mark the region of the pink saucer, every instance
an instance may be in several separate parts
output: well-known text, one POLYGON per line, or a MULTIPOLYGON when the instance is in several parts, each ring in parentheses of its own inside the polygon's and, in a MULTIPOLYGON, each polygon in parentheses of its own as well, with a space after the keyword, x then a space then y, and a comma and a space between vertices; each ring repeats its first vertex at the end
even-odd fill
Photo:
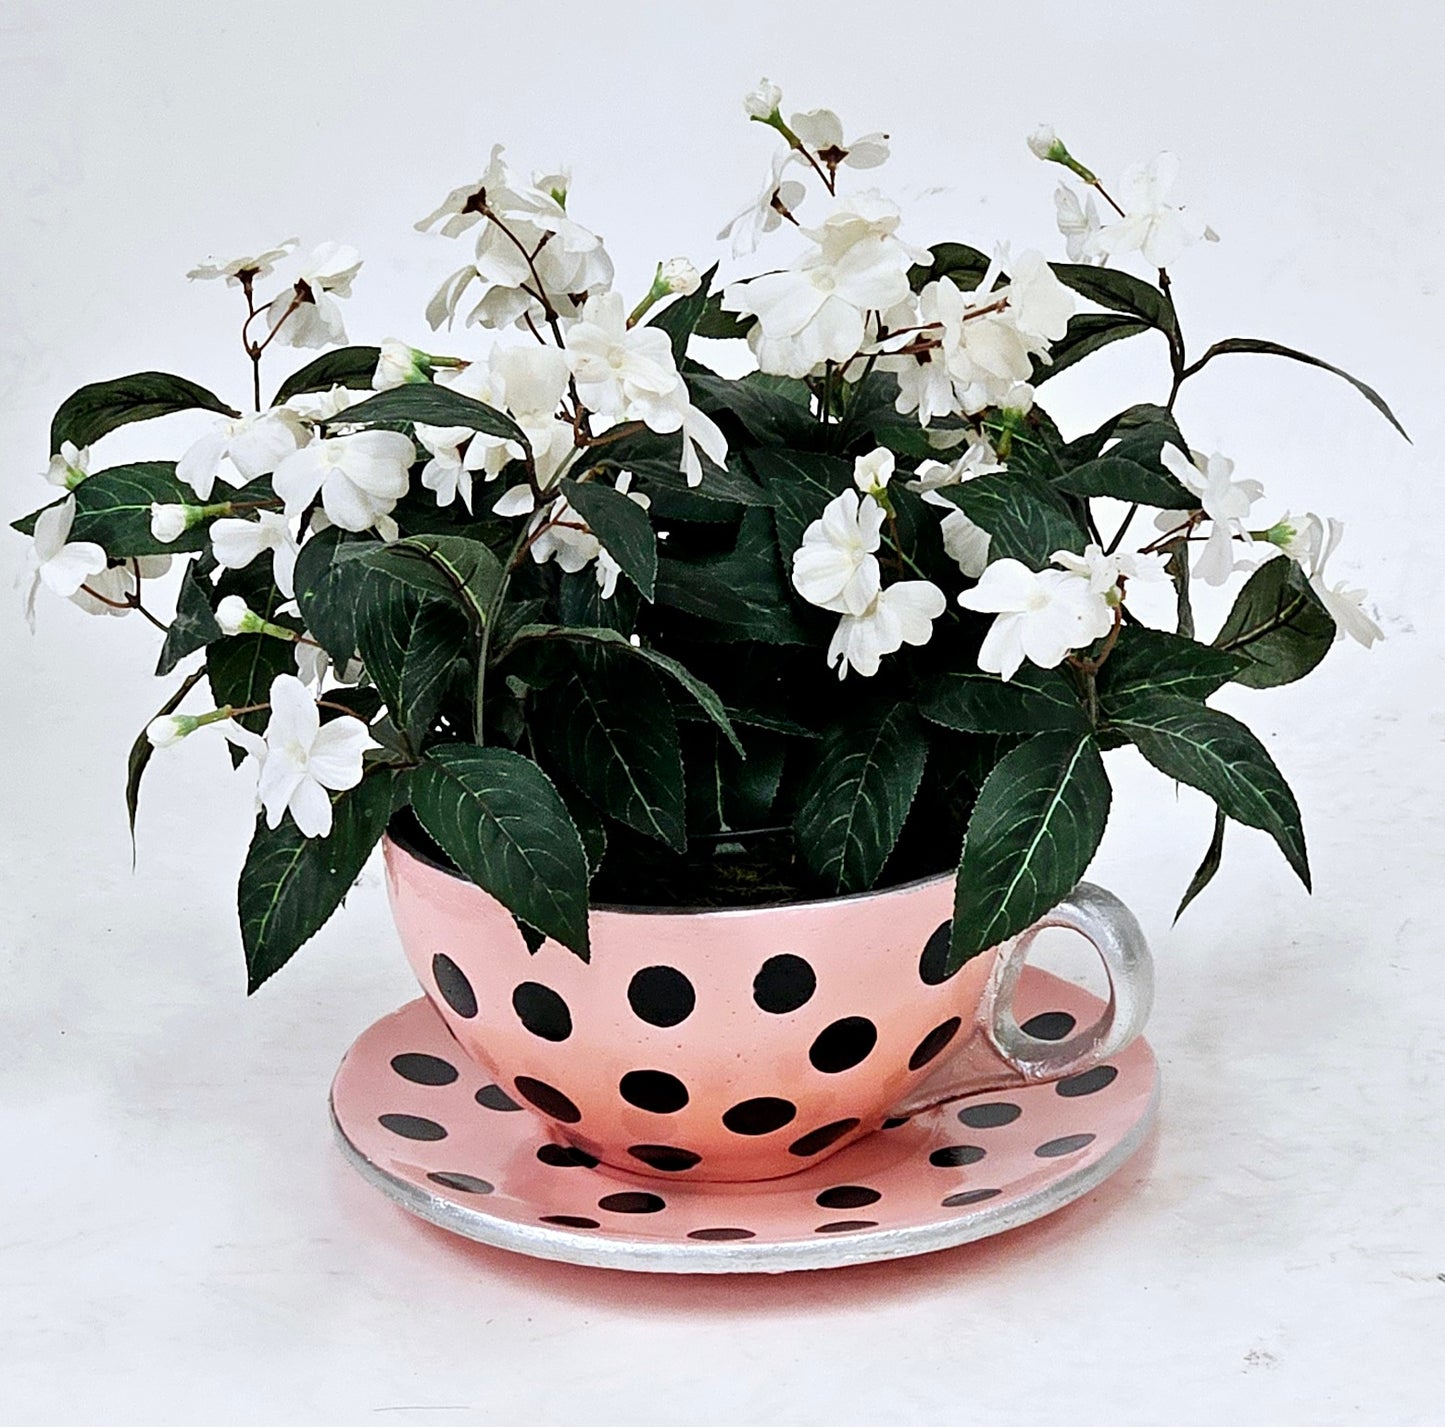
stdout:
MULTIPOLYGON (((894 1123, 795 1175, 763 1182, 727 1184, 671 1181, 611 1169, 556 1141, 546 1127, 464 1056, 428 1000, 418 999, 372 1025, 347 1051, 331 1088, 332 1115, 343 1151, 360 1173, 404 1209, 467 1238, 538 1257, 636 1271, 692 1273, 773 1272, 838 1266, 929 1252, 1011 1229, 1072 1202, 1113 1173, 1142 1142, 1156 1109, 1159 1079, 1155 1056, 1142 1038, 1104 1065, 1059 1082, 979 1095, 894 1123)), ((1040 970, 1026 968, 1015 1002, 1029 1032, 1057 1039, 1100 1016, 1103 1003, 1080 988, 1040 970)))

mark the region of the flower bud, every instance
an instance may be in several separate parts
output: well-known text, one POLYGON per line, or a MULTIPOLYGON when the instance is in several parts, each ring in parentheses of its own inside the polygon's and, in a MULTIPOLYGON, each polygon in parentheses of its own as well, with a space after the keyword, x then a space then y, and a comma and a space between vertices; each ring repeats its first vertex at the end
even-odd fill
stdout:
POLYGON ((150 528, 153 537, 163 543, 171 543, 180 537, 201 515, 199 508, 181 504, 168 504, 152 503, 151 508, 150 528))
POLYGON ((695 266, 686 257, 677 257, 660 264, 659 277, 667 292, 684 296, 690 296, 698 290, 702 279, 695 266))
POLYGON ((78 449, 72 442, 64 441, 59 452, 52 455, 45 477, 52 484, 67 490, 73 490, 88 477, 89 448, 78 449))
POLYGON ((746 94, 743 101, 745 111, 750 118, 764 122, 768 122, 777 116, 782 97, 780 88, 764 77, 755 89, 746 94))
POLYGON ((164 748, 172 746, 195 730, 199 725, 199 720, 192 716, 171 714, 158 717, 147 726, 146 735, 152 746, 156 748, 164 748))
POLYGON ((372 388, 381 391, 411 383, 422 383, 430 380, 432 371, 431 358, 428 354, 396 339, 386 339, 381 343, 379 360, 372 378, 372 388))
POLYGON ((243 598, 237 595, 228 595, 220 601, 215 612, 216 621, 224 634, 230 636, 259 631, 263 623, 260 617, 248 608, 243 598))
POLYGON ((1062 161, 1068 157, 1068 151, 1058 138, 1052 125, 1045 124, 1039 126, 1028 136, 1027 143, 1030 150, 1039 159, 1049 161, 1062 161))
POLYGON ((856 458, 854 465, 854 483, 860 491, 881 500, 894 472, 895 460, 894 454, 886 448, 879 447, 869 453, 856 458))

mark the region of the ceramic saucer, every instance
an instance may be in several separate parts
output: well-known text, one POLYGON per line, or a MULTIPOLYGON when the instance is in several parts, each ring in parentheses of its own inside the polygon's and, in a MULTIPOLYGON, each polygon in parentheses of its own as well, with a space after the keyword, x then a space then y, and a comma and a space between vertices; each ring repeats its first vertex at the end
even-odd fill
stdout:
MULTIPOLYGON (((1159 1078, 1154 1054, 1142 1038, 1107 1063, 1060 1082, 974 1096, 894 1123, 801 1172, 772 1181, 731 1184, 668 1181, 609 1168, 563 1143, 464 1055, 426 999, 418 999, 372 1025, 351 1047, 338 1070, 331 1092, 332 1117, 345 1155, 364 1177, 406 1210, 464 1237, 532 1256, 624 1270, 681 1273, 774 1272, 839 1266, 929 1252, 1002 1232, 1052 1212, 1086 1193, 1115 1171, 1143 1141, 1156 1108, 1159 1078)), ((1028 967, 1015 1004, 1032 1035, 1059 1039, 1099 1016, 1104 1005, 1078 986, 1028 967)))

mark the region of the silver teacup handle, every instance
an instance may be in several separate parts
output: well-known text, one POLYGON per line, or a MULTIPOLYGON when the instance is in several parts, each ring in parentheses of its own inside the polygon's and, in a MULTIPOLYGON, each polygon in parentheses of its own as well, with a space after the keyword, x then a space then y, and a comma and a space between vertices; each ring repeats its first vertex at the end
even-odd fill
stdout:
POLYGON ((1130 910, 1113 894, 1090 883, 1080 883, 1072 893, 1036 923, 1000 948, 982 996, 973 1034, 893 1112, 905 1116, 982 1091, 1057 1080, 1090 1068, 1126 1047, 1142 1031, 1152 1005, 1154 985, 1153 961, 1142 930, 1130 910), (1014 996, 1037 934, 1054 926, 1076 931, 1093 945, 1104 964, 1111 990, 1105 1011, 1095 1023, 1061 1041, 1043 1040, 1022 1030, 1014 1011, 1014 996))

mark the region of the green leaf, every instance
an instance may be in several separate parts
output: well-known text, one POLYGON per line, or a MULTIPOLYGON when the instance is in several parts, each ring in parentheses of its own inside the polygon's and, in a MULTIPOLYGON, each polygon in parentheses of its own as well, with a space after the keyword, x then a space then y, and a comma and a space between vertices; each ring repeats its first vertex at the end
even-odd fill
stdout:
POLYGON ((530 451, 530 445, 522 429, 507 415, 448 387, 424 382, 407 384, 380 392, 346 409, 334 421, 348 423, 369 423, 418 422, 440 426, 459 426, 515 441, 525 450, 530 451))
MULTIPOLYGON (((266 634, 244 634, 215 641, 207 646, 205 670, 217 706, 229 704, 237 708, 268 701, 271 684, 278 674, 295 674, 294 644, 266 634)), ((269 711, 260 710, 237 716, 236 721, 254 732, 261 732, 269 720, 269 711)))
POLYGON ((778 448, 763 447, 748 451, 745 459, 771 498, 779 549, 789 557, 800 546, 807 526, 820 517, 825 506, 840 493, 853 487, 853 463, 833 456, 778 448))
MULTIPOLYGON (((74 489, 75 517, 68 539, 72 542, 94 542, 115 559, 160 554, 192 553, 206 548, 207 528, 195 526, 170 543, 156 541, 150 530, 151 504, 194 504, 196 499, 193 489, 176 478, 174 462, 143 462, 111 468, 92 475, 74 489)), ((12 529, 32 535, 40 510, 12 523, 12 529)), ((67 497, 50 504, 58 505, 67 497)))
MULTIPOLYGON (((128 756, 126 790, 126 801, 129 831, 131 836, 133 865, 135 858, 135 828, 141 780, 155 750, 147 734, 148 722, 135 739, 128 756)), ((204 675, 204 670, 197 670, 186 677, 178 689, 161 707, 153 717, 158 718, 174 713, 186 696, 204 675)))
POLYGON ((1214 643, 1222 651, 1242 656, 1246 662, 1235 676, 1237 682, 1253 688, 1268 688, 1292 682, 1309 673, 1323 658, 1336 638, 1336 625, 1296 563, 1282 554, 1266 562, 1247 580, 1214 643))
POLYGON ((766 446, 791 444, 795 438, 810 434, 817 425, 806 407, 807 388, 803 383, 787 379, 764 378, 759 372, 740 379, 724 378, 711 373, 688 371, 686 381, 696 406, 716 419, 721 413, 733 417, 753 443, 766 446), (792 384, 780 390, 779 381, 792 384))
POLYGON ((674 713, 656 677, 643 668, 626 669, 596 657, 584 660, 581 671, 538 696, 536 718, 544 734, 541 742, 565 776, 613 818, 681 852, 686 844, 683 768, 674 713))
POLYGON ((694 329, 697 336, 713 339, 744 339, 757 319, 750 314, 743 314, 722 310, 722 293, 713 293, 706 301, 703 312, 694 329))
POLYGON ((1236 353, 1276 355, 1327 371, 1343 379, 1355 388, 1409 442, 1408 434, 1385 401, 1372 387, 1338 367, 1302 352, 1270 341, 1248 338, 1234 338, 1215 343, 1184 372, 1187 377, 1197 371, 1216 356, 1236 353))
POLYGON ((340 559, 340 552, 365 543, 334 527, 311 536, 301 548, 295 567, 294 586, 298 605, 307 629, 337 664, 345 664, 357 651, 356 619, 360 585, 367 571, 353 559, 340 559))
POLYGON ((56 412, 51 424, 50 453, 58 453, 66 440, 84 448, 119 426, 197 407, 236 418, 242 414, 221 401, 219 397, 185 378, 161 372, 144 372, 84 386, 67 398, 56 412))
POLYGON ((701 276, 699 287, 691 294, 677 299, 651 317, 647 325, 654 327, 667 333, 671 340, 675 362, 680 365, 686 357, 688 342, 707 312, 711 285, 717 271, 716 263, 701 276))
POLYGON ((392 774, 373 771, 352 789, 333 795, 333 826, 327 837, 304 837, 288 814, 275 829, 267 828, 264 817, 259 817, 238 886, 238 908, 250 995, 275 973, 328 921, 355 881, 385 829, 392 808, 392 774))
POLYGON ((991 262, 986 254, 965 244, 955 243, 940 243, 929 250, 932 261, 928 264, 916 264, 908 273, 910 286, 914 292, 919 292, 929 283, 948 276, 960 290, 975 290, 986 274, 991 262))
POLYGON ((1021 932, 1065 897, 1083 876, 1103 835, 1112 796, 1096 741, 1089 732, 1041 732, 1005 755, 984 781, 970 818, 957 877, 951 948, 946 970, 951 972, 976 955, 1021 932))
POLYGON ((1088 537, 1064 501, 1044 480, 1007 471, 979 477, 961 484, 942 488, 939 494, 962 509, 972 521, 991 535, 989 559, 1015 558, 1037 571, 1047 567, 1055 551, 1066 550, 1082 553, 1088 537))
POLYGON ((1105 496, 1160 509, 1190 510, 1198 508, 1199 499, 1169 474, 1151 469, 1137 461, 1112 451, 1067 471, 1053 483, 1072 494, 1087 497, 1105 496))
POLYGON ((735 467, 726 468, 718 467, 703 457, 703 480, 697 487, 689 487, 675 457, 669 456, 651 457, 633 461, 622 461, 607 455, 594 464, 620 472, 624 469, 631 471, 638 489, 655 494, 660 491, 685 495, 689 498, 718 505, 769 506, 774 502, 754 481, 735 467))
POLYGON ((177 595, 176 613, 166 634, 155 672, 158 677, 168 674, 182 659, 224 636, 216 621, 207 591, 210 586, 196 573, 197 561, 186 562, 177 595))
POLYGON ((657 541, 646 511, 625 494, 604 483, 565 480, 562 484, 566 500, 588 525, 607 552, 648 601, 653 599, 657 570, 657 541))
POLYGON ((1108 344, 1151 330, 1152 324, 1121 314, 1083 313, 1070 318, 1065 336, 1051 347, 1048 358, 1036 357, 1031 382, 1035 387, 1108 344))
POLYGON ((1174 919, 1176 923, 1187 907, 1214 877, 1221 865, 1224 835, 1227 819, 1223 811, 1216 806, 1213 833, 1209 845, 1201 862, 1177 907, 1174 919))
POLYGON ((1176 597, 1176 623, 1178 635, 1192 640, 1196 631, 1190 594, 1190 553, 1187 541, 1181 538, 1164 547, 1168 554, 1165 569, 1175 587, 1176 597))
POLYGON ((919 705, 919 712, 929 721, 964 733, 1012 734, 1059 730, 1082 730, 1086 721, 1084 711, 1067 678, 1061 672, 1024 665, 1010 682, 983 673, 948 673, 934 681, 919 705))
POLYGON ((923 776, 928 746, 921 727, 908 704, 899 703, 877 707, 833 726, 825 736, 812 773, 799 794, 795 824, 798 845, 811 870, 831 893, 857 892, 872 886, 895 846, 923 776))
MULTIPOLYGON (((1159 461, 1159 450, 1166 441, 1187 452, 1188 445, 1172 415, 1166 408, 1142 402, 1106 420, 1097 430, 1066 444, 1064 451, 1067 465, 1075 465, 1097 458, 1112 439, 1126 441, 1142 434, 1147 436, 1153 447, 1152 454, 1153 468, 1161 471, 1165 469, 1159 461)), ((1132 445, 1124 447, 1124 454, 1144 464, 1150 464, 1146 450, 1135 450, 1132 445)))
POLYGON ((1178 694, 1139 694, 1110 716, 1110 726, 1125 734, 1150 763, 1170 777, 1209 794, 1226 815, 1237 822, 1266 831, 1273 837, 1307 889, 1310 877, 1300 813, 1293 794, 1262 744, 1239 721, 1178 694))
POLYGON ((380 348, 372 346, 352 346, 329 351, 304 366, 287 379, 277 391, 272 401, 272 406, 278 406, 298 395, 311 392, 325 392, 336 386, 369 391, 380 356, 380 348))
POLYGON ((484 625, 502 579, 502 565, 490 548, 481 541, 460 535, 429 534, 414 535, 372 551, 363 561, 373 569, 384 569, 405 579, 414 572, 398 562, 414 554, 440 571, 448 580, 450 593, 466 610, 478 629, 484 625))
POLYGON ((595 645, 613 653, 640 660, 674 680, 697 704, 740 754, 745 752, 721 700, 715 691, 676 660, 645 645, 632 643, 628 637, 610 628, 594 627, 526 626, 513 639, 513 646, 536 640, 563 640, 595 645))
POLYGON ((534 763, 512 750, 453 743, 432 748, 412 774, 411 805, 422 825, 464 875, 491 894, 511 912, 587 960, 589 953, 587 910, 588 862, 578 831, 556 787, 534 763))
POLYGON ((1172 302, 1160 289, 1129 274, 1116 269, 1074 264, 1055 263, 1050 265, 1060 281, 1092 302, 1116 312, 1125 313, 1170 336, 1172 341, 1177 335, 1177 323, 1172 302))
POLYGON ((1124 625, 1112 653, 1098 673, 1099 698, 1106 711, 1138 694, 1173 693, 1202 702, 1235 677, 1243 661, 1238 657, 1178 635, 1134 625, 1124 625))

